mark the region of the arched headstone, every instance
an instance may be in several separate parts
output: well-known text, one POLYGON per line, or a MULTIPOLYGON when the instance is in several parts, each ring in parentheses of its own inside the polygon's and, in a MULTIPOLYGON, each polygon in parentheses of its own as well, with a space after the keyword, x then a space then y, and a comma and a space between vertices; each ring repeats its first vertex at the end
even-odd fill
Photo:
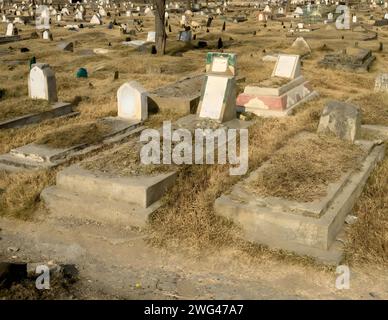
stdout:
POLYGON ((32 66, 29 76, 28 81, 28 85, 29 97, 32 99, 40 99, 47 100, 51 102, 55 102, 58 101, 57 96, 56 82, 55 75, 53 71, 48 64, 37 63, 32 66))
POLYGON ((146 120, 148 116, 147 91, 136 81, 130 81, 132 82, 127 82, 120 86, 117 92, 118 110, 118 117, 125 119, 132 120, 146 120))

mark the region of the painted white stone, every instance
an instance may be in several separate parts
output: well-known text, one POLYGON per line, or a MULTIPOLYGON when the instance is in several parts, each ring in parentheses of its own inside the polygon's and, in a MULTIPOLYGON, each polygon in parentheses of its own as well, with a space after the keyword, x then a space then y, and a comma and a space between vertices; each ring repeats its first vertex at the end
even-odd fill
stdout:
POLYGON ((236 84, 234 76, 219 76, 208 74, 205 79, 205 86, 204 90, 201 94, 200 102, 198 108, 198 116, 201 118, 209 118, 222 123, 236 118, 236 84))
POLYGON ((13 23, 8 23, 7 26, 6 32, 6 36, 11 36, 15 35, 14 32, 14 27, 13 23))
POLYGON ((97 25, 101 25, 102 23, 100 19, 97 15, 93 15, 90 21, 91 24, 97 25))
POLYGON ((227 88, 228 78, 225 77, 209 76, 205 90, 201 108, 200 117, 214 119, 218 119, 221 115, 225 93, 227 88))
POLYGON ((51 102, 55 102, 58 101, 57 96, 56 82, 55 75, 53 71, 48 64, 37 63, 39 64, 34 64, 30 71, 28 81, 28 87, 29 97, 32 99, 40 99, 47 100, 51 102))
POLYGON ((118 117, 125 119, 132 120, 147 120, 148 116, 147 92, 139 83, 134 81, 124 83, 117 91, 118 109, 118 117))

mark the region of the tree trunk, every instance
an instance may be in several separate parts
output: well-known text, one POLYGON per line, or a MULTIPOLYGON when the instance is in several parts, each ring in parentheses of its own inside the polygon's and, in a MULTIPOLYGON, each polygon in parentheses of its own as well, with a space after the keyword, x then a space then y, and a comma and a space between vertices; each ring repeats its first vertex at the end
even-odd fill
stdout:
POLYGON ((289 12, 290 4, 290 0, 287 0, 285 11, 285 15, 286 14, 289 12))
POLYGON ((166 41, 165 20, 165 0, 155 0, 156 7, 155 22, 156 42, 157 54, 160 55, 164 55, 165 53, 166 41))

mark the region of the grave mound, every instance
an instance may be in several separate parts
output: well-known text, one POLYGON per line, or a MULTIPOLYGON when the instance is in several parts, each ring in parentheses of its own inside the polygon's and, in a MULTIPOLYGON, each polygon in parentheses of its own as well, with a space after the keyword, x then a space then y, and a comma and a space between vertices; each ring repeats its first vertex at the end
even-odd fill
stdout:
POLYGON ((274 154, 265 169, 261 170, 256 180, 252 182, 252 191, 263 196, 281 197, 287 199, 305 202, 312 201, 326 195, 328 184, 338 180, 342 174, 354 166, 354 165, 364 153, 359 147, 334 137, 312 136, 297 140, 296 143, 289 144, 274 154))

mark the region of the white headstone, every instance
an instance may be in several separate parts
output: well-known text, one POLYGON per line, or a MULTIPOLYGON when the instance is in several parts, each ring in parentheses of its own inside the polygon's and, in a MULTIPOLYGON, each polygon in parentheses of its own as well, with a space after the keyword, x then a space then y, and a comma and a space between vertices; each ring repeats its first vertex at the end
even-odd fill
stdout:
POLYGON ((221 122, 229 121, 236 117, 236 84, 234 76, 220 76, 208 74, 205 79, 205 88, 201 95, 201 97, 198 109, 199 110, 198 114, 200 118, 209 118, 221 122))
POLYGON ((133 81, 124 83, 117 91, 118 109, 118 117, 125 119, 132 120, 146 120, 148 116, 147 93, 145 89, 141 85, 135 81, 133 81))
POLYGON ((279 54, 275 67, 272 74, 273 77, 279 77, 291 79, 294 79, 300 76, 301 72, 300 71, 300 59, 299 55, 293 55, 279 54))
POLYGON ((57 102, 57 94, 55 74, 54 73, 48 64, 37 63, 33 65, 30 71, 28 81, 28 85, 29 97, 33 99, 42 99, 47 100, 51 102, 57 102))
POLYGON ((151 32, 148 32, 147 36, 147 40, 145 41, 150 42, 155 42, 156 32, 152 31, 150 31, 151 32))
POLYGON ((6 32, 6 36, 13 36, 14 34, 14 27, 13 23, 8 23, 7 26, 6 32))
POLYGON ((100 19, 97 15, 93 15, 90 21, 91 24, 99 25, 103 24, 102 23, 100 19))

